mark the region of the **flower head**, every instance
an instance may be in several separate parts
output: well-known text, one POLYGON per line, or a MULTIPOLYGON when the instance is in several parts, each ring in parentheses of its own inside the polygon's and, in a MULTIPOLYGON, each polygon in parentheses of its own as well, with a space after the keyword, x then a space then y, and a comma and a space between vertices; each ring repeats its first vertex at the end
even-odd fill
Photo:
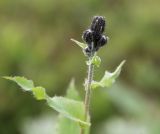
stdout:
POLYGON ((84 49, 85 54, 88 56, 92 56, 95 52, 99 50, 100 47, 104 46, 107 42, 108 38, 104 35, 103 34, 105 27, 106 23, 105 22, 105 18, 101 16, 95 16, 92 21, 90 28, 84 31, 82 36, 83 40, 87 43, 87 48, 84 49))

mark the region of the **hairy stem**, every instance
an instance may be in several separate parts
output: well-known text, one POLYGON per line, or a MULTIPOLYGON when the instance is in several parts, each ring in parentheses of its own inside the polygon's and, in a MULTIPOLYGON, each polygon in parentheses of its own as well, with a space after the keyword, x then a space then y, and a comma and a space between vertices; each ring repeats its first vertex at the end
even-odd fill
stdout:
POLYGON ((85 107, 85 120, 87 121, 89 114, 90 99, 91 95, 91 84, 93 77, 93 71, 94 67, 93 64, 89 64, 91 65, 88 65, 88 75, 85 87, 86 94, 85 95, 85 103, 84 101, 85 107))
MULTIPOLYGON (((88 121, 90 117, 89 109, 90 105, 91 91, 91 85, 93 77, 94 65, 91 63, 88 65, 88 74, 87 79, 85 83, 85 92, 86 90, 84 103, 85 105, 85 120, 88 121)), ((84 134, 84 129, 81 129, 81 134, 84 134)), ((89 56, 89 61, 90 63, 92 59, 92 55, 90 58, 89 56)))

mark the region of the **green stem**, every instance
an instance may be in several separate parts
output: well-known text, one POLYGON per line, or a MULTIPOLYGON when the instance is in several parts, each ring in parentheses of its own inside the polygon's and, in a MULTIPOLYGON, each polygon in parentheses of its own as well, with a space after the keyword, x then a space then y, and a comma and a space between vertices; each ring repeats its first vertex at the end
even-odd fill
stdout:
MULTIPOLYGON (((90 106, 91 90, 91 85, 93 77, 94 65, 90 62, 92 61, 92 57, 93 56, 89 57, 89 62, 90 64, 88 66, 88 74, 87 79, 85 83, 85 91, 86 91, 84 103, 85 105, 85 121, 87 121, 87 123, 90 118, 89 108, 90 106)), ((81 134, 84 134, 84 130, 85 129, 81 128, 81 134)))
POLYGON ((90 100, 91 96, 91 85, 93 77, 93 72, 94 66, 92 63, 88 65, 88 75, 85 87, 86 94, 85 95, 85 120, 87 121, 88 118, 90 114, 89 113, 90 100))

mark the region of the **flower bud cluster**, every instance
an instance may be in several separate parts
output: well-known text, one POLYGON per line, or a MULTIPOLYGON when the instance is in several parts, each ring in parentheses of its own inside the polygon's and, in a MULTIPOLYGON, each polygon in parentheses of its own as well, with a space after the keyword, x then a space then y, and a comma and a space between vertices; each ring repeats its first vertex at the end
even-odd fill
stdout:
POLYGON ((108 38, 104 35, 103 34, 105 27, 105 21, 104 17, 100 16, 95 16, 93 19, 92 23, 91 24, 90 28, 85 31, 84 31, 82 36, 83 40, 87 43, 87 47, 84 50, 84 51, 87 56, 92 56, 95 52, 99 50, 100 47, 104 46, 107 42, 108 38))

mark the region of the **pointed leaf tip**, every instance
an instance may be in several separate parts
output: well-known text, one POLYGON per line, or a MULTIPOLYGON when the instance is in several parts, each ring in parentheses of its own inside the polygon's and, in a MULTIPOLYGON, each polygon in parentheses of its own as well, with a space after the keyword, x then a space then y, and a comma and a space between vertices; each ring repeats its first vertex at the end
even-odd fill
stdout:
POLYGON ((72 79, 71 80, 67 89, 66 97, 72 99, 77 100, 81 100, 80 96, 76 88, 75 83, 75 79, 74 78, 72 79))
POLYGON ((93 89, 99 87, 108 87, 112 86, 116 79, 120 74, 122 69, 122 67, 126 61, 124 60, 123 60, 113 73, 106 71, 105 72, 104 76, 102 78, 99 82, 95 81, 92 82, 92 87, 93 89))
POLYGON ((20 87, 26 91, 30 91, 34 86, 33 81, 31 80, 29 80, 24 77, 15 76, 13 77, 6 76, 4 77, 3 78, 16 82, 20 87))
POLYGON ((113 77, 117 78, 120 74, 121 73, 122 67, 126 61, 127 60, 123 60, 113 73, 113 77))
POLYGON ((25 91, 31 91, 36 99, 39 100, 41 100, 46 99, 47 95, 45 89, 46 88, 40 87, 34 87, 33 81, 31 80, 25 79, 27 78, 17 76, 13 77, 10 77, 6 76, 2 78, 4 78, 15 82, 25 91))
POLYGON ((74 39, 69 39, 72 41, 76 44, 83 49, 87 47, 88 46, 84 43, 78 41, 74 39))

